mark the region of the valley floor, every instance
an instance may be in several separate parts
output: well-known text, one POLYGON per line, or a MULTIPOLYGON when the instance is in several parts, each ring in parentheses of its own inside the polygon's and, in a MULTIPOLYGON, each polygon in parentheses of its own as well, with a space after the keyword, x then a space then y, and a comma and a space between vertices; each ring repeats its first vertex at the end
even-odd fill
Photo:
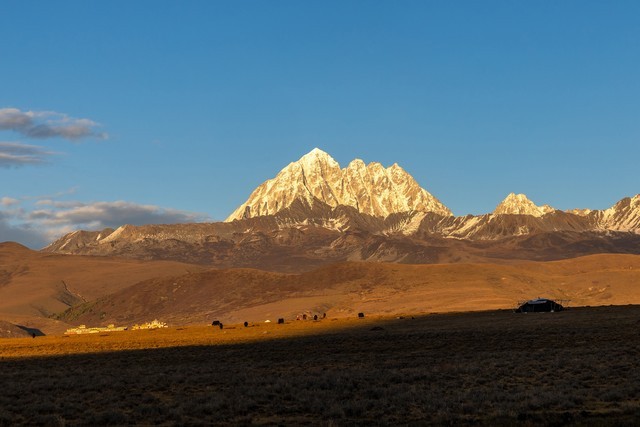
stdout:
POLYGON ((473 424, 499 425, 528 424, 633 425, 640 416, 640 371, 636 368, 640 350, 640 306, 575 308, 559 313, 519 314, 507 311, 431 315, 420 317, 293 321, 286 324, 233 325, 222 330, 209 326, 147 331, 130 331, 86 336, 25 338, 0 340, 0 425, 152 424, 229 425, 247 424, 280 425, 473 424))

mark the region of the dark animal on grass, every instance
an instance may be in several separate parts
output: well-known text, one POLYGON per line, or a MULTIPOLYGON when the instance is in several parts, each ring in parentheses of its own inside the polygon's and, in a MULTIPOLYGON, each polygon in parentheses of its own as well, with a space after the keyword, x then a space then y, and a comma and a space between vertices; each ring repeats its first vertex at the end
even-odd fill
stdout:
POLYGON ((246 320, 244 323, 244 327, 248 327, 248 323, 246 320))
POLYGON ((217 326, 220 325, 220 321, 218 320, 214 320, 211 325, 213 326, 217 326))
POLYGON ((318 314, 314 315, 313 320, 316 321, 318 320, 318 315, 316 315, 318 314))
POLYGON ((279 318, 278 320, 278 324, 284 324, 285 322, 284 323, 284 318, 279 318))
POLYGON ((358 312, 358 318, 363 318, 365 317, 364 313, 360 312, 359 314, 358 312))

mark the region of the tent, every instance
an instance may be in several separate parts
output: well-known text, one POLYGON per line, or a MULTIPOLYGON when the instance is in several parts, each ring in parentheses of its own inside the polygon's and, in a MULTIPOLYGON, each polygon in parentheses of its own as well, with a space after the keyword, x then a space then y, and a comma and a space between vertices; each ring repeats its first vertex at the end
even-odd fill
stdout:
POLYGON ((562 305, 552 300, 543 298, 540 298, 528 301, 520 305, 516 311, 517 313, 540 312, 550 312, 561 311, 564 309, 562 305))

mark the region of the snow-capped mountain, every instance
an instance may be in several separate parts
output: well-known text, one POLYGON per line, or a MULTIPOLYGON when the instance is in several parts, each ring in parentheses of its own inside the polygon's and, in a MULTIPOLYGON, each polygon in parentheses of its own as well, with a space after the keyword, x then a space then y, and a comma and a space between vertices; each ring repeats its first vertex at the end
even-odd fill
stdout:
POLYGON ((594 216, 600 228, 618 231, 634 231, 640 234, 640 194, 633 197, 628 197, 621 200, 610 208, 602 211, 591 211, 590 214, 594 216))
POLYGON ((496 208, 493 213, 496 215, 502 214, 519 215, 530 215, 536 217, 540 217, 548 213, 554 212, 556 210, 549 205, 537 206, 523 194, 510 193, 496 208))
POLYGON ((392 214, 412 211, 431 212, 444 216, 452 216, 451 211, 432 195, 418 185, 415 179, 397 164, 386 168, 379 163, 373 162, 366 165, 361 159, 354 159, 346 168, 342 168, 328 153, 316 148, 297 161, 291 163, 279 172, 276 177, 265 182, 255 189, 246 202, 240 206, 227 218, 227 222, 262 216, 273 215, 290 207, 296 201, 312 210, 319 203, 330 207, 347 206, 354 208, 359 213, 377 217, 385 218, 392 214))

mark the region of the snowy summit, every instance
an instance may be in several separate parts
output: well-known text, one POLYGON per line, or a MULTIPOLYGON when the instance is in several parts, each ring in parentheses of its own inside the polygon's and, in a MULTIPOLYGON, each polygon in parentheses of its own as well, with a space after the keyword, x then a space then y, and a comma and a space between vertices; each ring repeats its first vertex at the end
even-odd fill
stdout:
POLYGON ((290 206, 295 201, 300 201, 312 208, 318 201, 332 207, 343 205, 355 208, 358 212, 378 217, 386 217, 390 214, 411 211, 433 212, 445 216, 452 216, 451 211, 427 191, 420 187, 413 177, 398 165, 394 164, 387 168, 376 162, 365 164, 361 159, 355 159, 344 169, 328 154, 317 147, 296 162, 292 162, 279 172, 276 177, 265 182, 255 189, 247 201, 236 209, 226 220, 227 222, 241 219, 274 214, 290 206))
POLYGON ((510 193, 496 208, 493 213, 498 214, 525 215, 529 215, 537 217, 540 217, 546 214, 554 212, 556 210, 549 205, 537 206, 523 194, 510 193))

